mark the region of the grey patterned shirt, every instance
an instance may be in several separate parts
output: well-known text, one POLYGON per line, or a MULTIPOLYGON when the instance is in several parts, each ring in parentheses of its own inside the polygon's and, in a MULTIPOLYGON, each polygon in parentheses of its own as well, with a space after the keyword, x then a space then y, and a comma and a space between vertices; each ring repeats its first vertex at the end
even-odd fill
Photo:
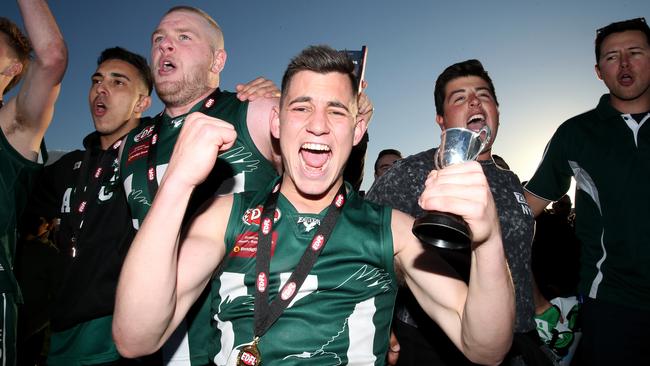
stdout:
MULTIPOLYGON (((512 274, 516 295, 516 313, 515 332, 527 332, 535 329, 534 314, 535 309, 532 292, 531 249, 534 230, 534 220, 532 212, 526 202, 521 184, 517 176, 512 172, 499 167, 491 160, 480 161, 492 192, 498 213, 507 260, 512 274)), ((373 202, 387 205, 416 217, 424 213, 417 201, 424 188, 424 183, 430 171, 434 169, 433 157, 436 149, 434 148, 408 157, 398 161, 382 176, 374 182, 365 198, 373 202)), ((396 308, 397 313, 403 312, 407 307, 407 313, 421 312, 421 309, 413 309, 413 301, 398 301, 396 308)))

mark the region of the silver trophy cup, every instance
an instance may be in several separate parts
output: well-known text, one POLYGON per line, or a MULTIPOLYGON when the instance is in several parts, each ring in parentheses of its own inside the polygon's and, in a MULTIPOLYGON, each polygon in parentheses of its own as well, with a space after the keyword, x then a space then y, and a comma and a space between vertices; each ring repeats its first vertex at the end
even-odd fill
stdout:
MULTIPOLYGON (((470 230, 466 222, 459 216, 445 212, 429 211, 414 221, 412 231, 421 241, 440 248, 451 249, 464 249, 469 247, 471 243, 471 237, 470 230)), ((491 130, 486 124, 478 131, 462 128, 453 128, 445 129, 441 135, 441 143, 434 156, 435 167, 439 170, 453 164, 475 160, 490 142, 491 136, 491 130)))

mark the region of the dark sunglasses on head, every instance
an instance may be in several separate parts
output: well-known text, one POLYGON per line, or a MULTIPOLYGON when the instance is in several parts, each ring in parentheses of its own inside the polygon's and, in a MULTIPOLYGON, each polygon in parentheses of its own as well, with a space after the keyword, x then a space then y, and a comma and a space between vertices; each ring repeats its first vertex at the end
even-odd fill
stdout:
POLYGON ((601 28, 597 29, 596 31, 596 35, 600 34, 604 31, 613 26, 630 25, 634 25, 638 24, 641 25, 645 25, 646 21, 644 17, 638 17, 640 18, 636 18, 622 21, 613 23, 601 28))

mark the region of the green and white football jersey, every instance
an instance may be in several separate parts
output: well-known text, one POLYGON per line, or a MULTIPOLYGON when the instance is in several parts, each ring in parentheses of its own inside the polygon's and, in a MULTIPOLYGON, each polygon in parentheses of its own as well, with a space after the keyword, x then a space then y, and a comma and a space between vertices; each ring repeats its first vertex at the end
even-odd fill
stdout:
MULTIPOLYGON (((264 365, 331 365, 354 364, 361 365, 384 364, 397 285, 393 265, 393 245, 391 229, 391 212, 389 208, 364 201, 357 193, 349 189, 348 200, 324 249, 296 296, 279 318, 261 338, 258 345, 264 365)), ((232 364, 242 346, 250 343, 253 338, 257 240, 260 216, 269 188, 260 194, 248 193, 236 195, 226 235, 227 252, 222 271, 212 282, 212 313, 217 329, 212 356, 217 365, 232 364)), ((269 302, 274 299, 280 287, 287 281, 328 210, 315 214, 300 214, 284 196, 280 195, 276 210, 271 255, 269 286, 269 302)))

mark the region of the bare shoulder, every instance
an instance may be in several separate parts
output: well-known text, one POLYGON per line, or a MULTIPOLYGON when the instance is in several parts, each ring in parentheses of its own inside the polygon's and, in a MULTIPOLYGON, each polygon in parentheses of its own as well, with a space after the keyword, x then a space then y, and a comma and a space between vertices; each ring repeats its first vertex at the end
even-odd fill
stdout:
POLYGON ((273 159, 273 152, 270 128, 270 124, 272 116, 272 110, 279 105, 279 98, 270 98, 262 97, 249 102, 247 113, 247 125, 249 133, 258 150, 271 162, 273 159))
POLYGON ((259 97, 254 100, 249 102, 249 111, 253 110, 263 112, 265 111, 270 112, 271 108, 279 105, 279 97, 259 97))
POLYGON ((269 123, 271 116, 271 112, 273 108, 279 106, 279 98, 273 98, 261 97, 249 102, 248 106, 247 117, 247 122, 249 126, 264 128, 268 130, 269 128, 268 122, 269 123))

